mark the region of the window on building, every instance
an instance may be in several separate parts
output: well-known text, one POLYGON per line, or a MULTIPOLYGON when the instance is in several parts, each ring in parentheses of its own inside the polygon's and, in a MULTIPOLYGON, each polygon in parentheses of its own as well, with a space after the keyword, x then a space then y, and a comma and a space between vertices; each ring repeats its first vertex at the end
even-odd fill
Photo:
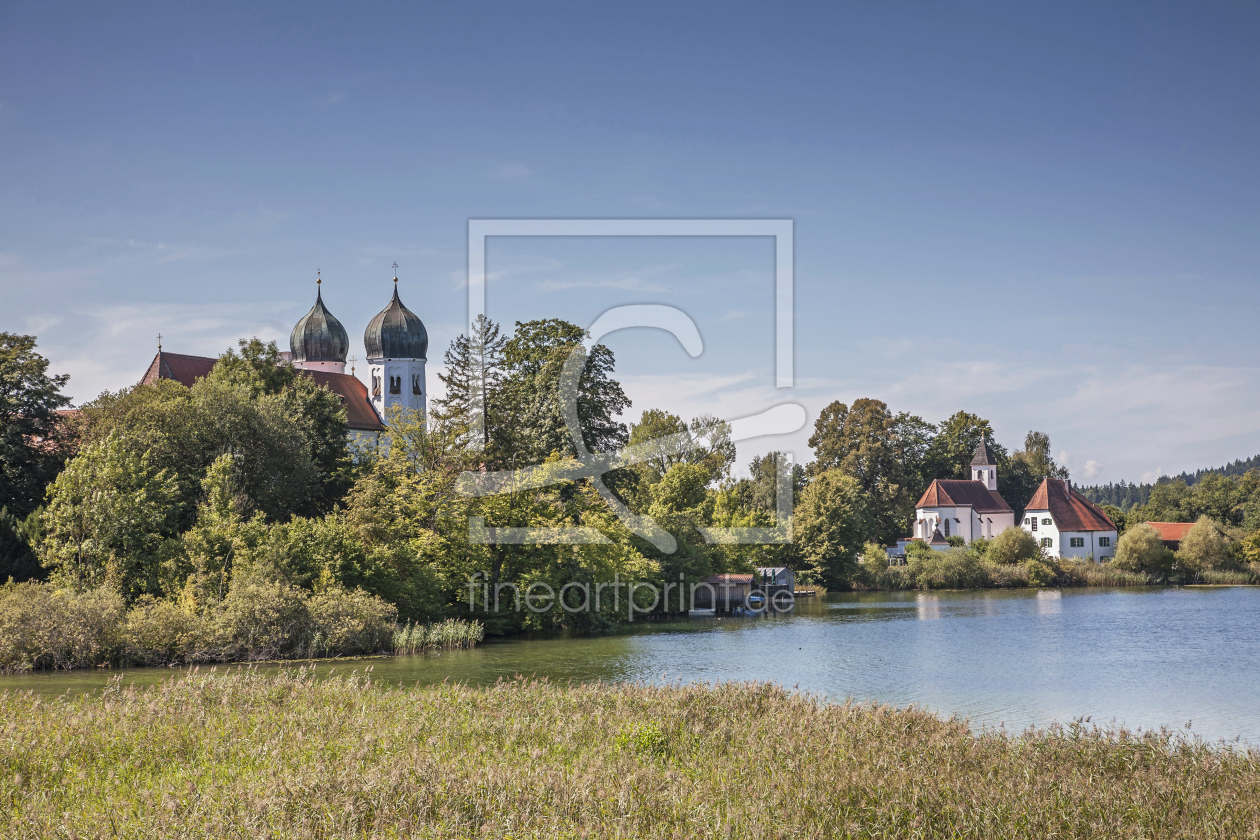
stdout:
POLYGON ((422 395, 422 391, 419 374, 412 374, 412 391, 413 395, 422 395))
POLYGON ((401 376, 391 376, 389 378, 389 394, 401 394, 401 376))
POLYGON ((1052 525, 1053 523, 1051 518, 1043 518, 1040 522, 1044 525, 1052 525))
POLYGON ((1111 557, 1107 555, 1104 555, 1099 558, 1101 563, 1102 562, 1109 562, 1111 559, 1111 557))
POLYGON ((950 536, 950 523, 948 517, 944 521, 944 532, 943 532, 946 537, 950 536))
POLYGON ((1048 538, 1042 538, 1041 542, 1041 546, 1047 548, 1053 547, 1053 539, 1046 537, 1048 538))
POLYGON ((1109 537, 1099 537, 1098 543, 1100 547, 1108 547, 1111 545, 1111 541, 1109 537))
POLYGON ((1083 537, 1071 537, 1070 540, 1070 546, 1075 548, 1084 547, 1084 541, 1083 537))
POLYGON ((1028 525, 1031 523, 1031 519, 1027 517, 1023 520, 1023 524, 1028 525))

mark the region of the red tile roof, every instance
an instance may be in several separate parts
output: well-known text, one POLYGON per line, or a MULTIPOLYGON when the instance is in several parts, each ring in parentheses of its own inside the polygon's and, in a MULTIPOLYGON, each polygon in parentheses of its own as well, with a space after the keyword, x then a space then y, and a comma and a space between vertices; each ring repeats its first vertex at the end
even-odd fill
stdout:
POLYGON ((1180 542, 1191 528, 1194 527, 1195 523, 1147 522, 1147 524, 1156 529, 1160 534, 1162 540, 1166 542, 1180 542))
POLYGON ((384 427, 371 404, 367 388, 356 376, 316 370, 301 370, 298 372, 311 377, 318 384, 339 395, 347 413, 347 427, 352 430, 369 431, 385 431, 384 427))
MULTIPOLYGON (((316 383, 339 395, 347 413, 347 427, 352 430, 379 432, 385 429, 370 402, 366 386, 353 375, 316 370, 299 370, 298 373, 311 377, 316 383)), ((217 358, 168 353, 163 351, 157 354, 139 384, 153 384, 159 379, 169 379, 177 381, 187 387, 192 387, 196 380, 207 376, 216 362, 217 358)))
POLYGON ((1117 530, 1115 525, 1103 510, 1073 489, 1063 480, 1047 478, 1043 480, 1024 511, 1049 511, 1059 531, 1080 532, 1117 530))
POLYGON ((997 513, 1012 512, 1011 508, 997 492, 988 490, 982 482, 969 480, 945 480, 935 479, 916 504, 916 508, 955 507, 970 506, 976 513, 997 513))
POLYGON ((170 353, 160 351, 154 358, 139 384, 151 385, 156 383, 158 379, 169 379, 177 381, 187 387, 192 387, 196 380, 207 376, 218 359, 212 358, 170 353))

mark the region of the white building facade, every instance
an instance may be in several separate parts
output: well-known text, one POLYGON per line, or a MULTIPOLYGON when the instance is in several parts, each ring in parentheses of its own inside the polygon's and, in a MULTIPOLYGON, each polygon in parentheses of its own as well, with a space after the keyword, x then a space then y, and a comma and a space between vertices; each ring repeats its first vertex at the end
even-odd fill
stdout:
POLYGON ((974 452, 970 470, 972 479, 935 479, 916 504, 916 519, 912 536, 930 543, 936 530, 944 538, 959 536, 967 543, 979 538, 991 538, 1015 524, 1015 513, 997 491, 997 464, 987 441, 983 439, 974 452))
POLYGON ((1021 526, 1035 537, 1044 551, 1052 557, 1106 562, 1113 558, 1118 535, 1116 526, 1102 509, 1073 489, 1068 481, 1048 478, 1042 482, 1023 513, 1021 526))

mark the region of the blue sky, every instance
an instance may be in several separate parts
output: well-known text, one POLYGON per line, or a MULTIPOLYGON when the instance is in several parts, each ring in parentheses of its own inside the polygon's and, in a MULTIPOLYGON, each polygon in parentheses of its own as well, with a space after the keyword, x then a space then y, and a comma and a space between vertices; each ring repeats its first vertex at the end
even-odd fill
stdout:
MULTIPOLYGON (((937 422, 960 408, 987 416, 1008 448, 1042 429, 1080 481, 1136 480, 1260 453, 1259 256, 1260 8, 1252 4, 733 4, 231 4, 0 2, 0 329, 35 333, 77 402, 137 381, 162 334, 169 351, 215 355, 242 335, 281 339, 311 304, 316 266, 323 271, 326 302, 351 333, 359 359, 363 326, 387 302, 396 259, 403 299, 430 327, 432 368, 463 322, 467 219, 510 217, 793 218, 796 227, 796 389, 773 388, 770 240, 495 240, 489 248, 489 315, 503 322, 554 315, 589 324, 605 307, 630 302, 671 302, 693 315, 707 343, 697 360, 655 335, 623 333, 610 339, 634 406, 736 417, 793 399, 815 414, 826 402, 873 396, 937 422)), ((745 443, 740 458, 774 447, 806 452, 805 434, 745 443)))

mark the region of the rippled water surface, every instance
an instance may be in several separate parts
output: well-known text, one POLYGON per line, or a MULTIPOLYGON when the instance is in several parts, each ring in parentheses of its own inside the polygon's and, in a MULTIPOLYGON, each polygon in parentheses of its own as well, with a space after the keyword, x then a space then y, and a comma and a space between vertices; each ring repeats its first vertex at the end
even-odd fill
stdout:
MULTIPOLYGON (((1072 589, 1068 590, 835 594, 820 600, 803 599, 794 614, 769 618, 702 619, 639 625, 609 636, 514 639, 490 642, 473 651, 321 664, 319 670, 342 673, 371 664, 375 678, 410 683, 449 679, 481 684, 526 673, 561 681, 685 681, 766 680, 841 700, 847 697, 902 705, 917 704, 941 713, 968 717, 976 726, 1004 726, 1011 731, 1089 716, 1095 723, 1184 729, 1210 739, 1239 739, 1260 747, 1260 588, 1072 589)), ((99 689, 112 675, 109 671, 0 677, 0 689, 32 689, 48 695, 99 689)), ((138 669, 124 672, 124 683, 151 683, 171 676, 168 669, 138 669)))

